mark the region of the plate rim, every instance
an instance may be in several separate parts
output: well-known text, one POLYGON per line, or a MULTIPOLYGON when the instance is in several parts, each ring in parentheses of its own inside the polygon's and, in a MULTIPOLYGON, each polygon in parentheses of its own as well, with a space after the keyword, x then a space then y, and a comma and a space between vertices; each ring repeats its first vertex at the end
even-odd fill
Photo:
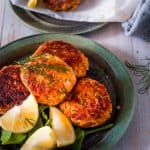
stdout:
MULTIPOLYGON (((130 87, 132 91, 130 97, 132 100, 132 104, 131 103, 130 107, 132 106, 132 109, 130 109, 128 118, 125 119, 127 120, 126 124, 123 124, 123 128, 122 129, 122 125, 120 129, 119 127, 115 125, 108 133, 108 135, 106 132, 106 136, 102 139, 98 145, 94 145, 97 147, 91 148, 91 150, 99 150, 99 148, 105 149, 108 150, 112 148, 120 139, 126 131, 129 126, 130 123, 133 117, 134 112, 135 110, 136 98, 136 94, 133 82, 131 77, 126 67, 120 60, 120 59, 109 50, 106 48, 105 48, 96 42, 92 40, 78 35, 62 34, 42 33, 44 34, 38 34, 25 37, 21 38, 20 38, 9 43, 5 45, 0 48, 0 54, 4 52, 6 48, 21 41, 28 40, 34 38, 39 38, 45 36, 45 37, 47 36, 54 37, 55 40, 55 37, 61 37, 59 38, 65 37, 63 38, 68 37, 81 39, 89 42, 92 43, 101 49, 101 47, 104 53, 104 50, 106 54, 110 56, 111 56, 111 58, 118 62, 119 62, 121 69, 122 67, 127 76, 128 81, 130 85, 130 87), (115 128, 119 128, 120 130, 117 136, 116 138, 115 136, 115 139, 116 140, 112 139, 111 135, 115 134, 113 132, 115 128)), ((104 59, 106 60, 106 56, 104 59)))

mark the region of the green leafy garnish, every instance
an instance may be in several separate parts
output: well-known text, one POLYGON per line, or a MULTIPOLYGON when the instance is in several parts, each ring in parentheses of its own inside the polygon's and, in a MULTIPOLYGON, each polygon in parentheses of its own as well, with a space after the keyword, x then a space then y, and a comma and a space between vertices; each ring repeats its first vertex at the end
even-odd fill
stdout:
POLYGON ((17 144, 21 143, 26 139, 27 135, 28 134, 15 134, 5 130, 2 130, 1 140, 1 144, 3 145, 12 144, 17 144))
POLYGON ((72 145, 71 150, 81 150, 84 138, 86 137, 84 136, 91 134, 102 131, 109 129, 113 127, 113 126, 112 122, 111 124, 106 125, 102 127, 95 129, 88 130, 84 130, 80 128, 77 128, 75 132, 76 132, 76 140, 74 144, 72 145))
POLYGON ((49 108, 47 105, 42 105, 38 107, 40 108, 39 109, 41 116, 42 114, 42 118, 45 120, 48 120, 49 117, 48 116, 45 112, 45 110, 49 108))
POLYGON ((45 126, 50 126, 51 124, 51 123, 50 119, 48 119, 45 124, 45 126))
POLYGON ((45 73, 47 72, 45 72, 40 68, 36 65, 32 66, 27 66, 29 67, 25 66, 24 68, 26 69, 30 69, 29 70, 34 72, 37 73, 38 73, 42 76, 48 77, 50 76, 45 73))
POLYGON ((35 58, 39 58, 44 54, 37 54, 39 55, 29 56, 19 61, 17 61, 14 63, 21 65, 23 65, 29 62, 30 61, 34 60, 35 58))
POLYGON ((40 105, 39 107, 39 111, 41 115, 44 120, 48 120, 49 116, 48 115, 45 111, 47 109, 48 109, 50 108, 46 105, 40 105))
MULTIPOLYGON (((23 144, 27 138, 28 138, 37 130, 42 127, 47 125, 50 126, 51 122, 51 120, 49 118, 49 106, 45 105, 39 105, 39 112, 40 114, 37 122, 33 129, 27 133, 21 134, 15 134, 8 131, 2 129, 1 138, 0 137, 1 143, 2 145, 13 144, 23 144)), ((113 127, 112 123, 99 128, 87 130, 84 130, 80 128, 76 128, 75 132, 76 134, 76 140, 74 144, 72 146, 71 144, 70 150, 81 150, 83 142, 83 141, 87 135, 102 131, 106 130, 113 127)))
MULTIPOLYGON (((68 70, 68 68, 66 68, 63 66, 56 64, 36 64, 32 66, 25 66, 26 68, 39 73, 40 73, 42 76, 42 72, 44 72, 42 68, 52 69, 58 72, 67 72, 68 70)), ((43 74, 43 75, 47 75, 45 74, 43 74)))
POLYGON ((49 106, 45 105, 39 105, 39 117, 37 122, 34 128, 29 132, 28 131, 28 136, 31 136, 35 131, 44 126, 50 126, 50 122, 51 124, 48 113, 46 113, 46 111, 49 112, 49 106))
MULTIPOLYGON (((27 133, 21 134, 15 134, 13 133, 2 129, 1 134, 1 138, 0 136, 1 143, 2 145, 13 144, 21 144, 29 137, 37 130, 42 127, 47 125, 48 126, 49 126, 51 122, 49 118, 49 106, 44 105, 40 105, 39 108, 39 112, 40 114, 37 122, 33 129, 27 133)), ((33 125, 33 121, 35 121, 29 118, 25 118, 25 122, 28 124, 29 124, 33 125)))
POLYGON ((4 130, 2 130, 1 137, 1 144, 4 144, 8 142, 11 137, 12 133, 8 131, 4 130))
POLYGON ((41 67, 49 69, 52 69, 59 72, 67 72, 68 70, 69 69, 64 67, 64 66, 57 64, 37 64, 37 67, 41 68, 41 67))
POLYGON ((39 116, 38 120, 34 128, 29 132, 28 133, 28 137, 32 135, 36 130, 44 126, 43 125, 43 124, 41 116, 39 116))
POLYGON ((20 144, 21 143, 26 139, 27 135, 25 134, 12 134, 11 139, 10 137, 9 141, 6 141, 8 142, 4 144, 20 144))
POLYGON ((39 108, 40 116, 42 117, 42 121, 44 125, 50 125, 51 121, 50 123, 49 114, 49 106, 45 105, 40 105, 39 108))
POLYGON ((74 144, 72 145, 71 150, 81 150, 83 141, 85 137, 85 131, 79 128, 77 128, 75 132, 76 134, 76 140, 74 144))
MULTIPOLYGON (((33 66, 35 67, 34 69, 35 71, 38 71, 36 70, 35 69, 36 68, 41 68, 41 67, 49 69, 51 69, 55 70, 59 72, 67 72, 68 70, 69 69, 61 65, 57 64, 37 64, 33 66)), ((26 63, 27 63, 34 60, 34 59, 39 58, 45 55, 46 57, 46 54, 38 54, 40 55, 36 55, 27 57, 24 59, 16 62, 16 64, 23 65, 27 66, 26 65, 26 63)))

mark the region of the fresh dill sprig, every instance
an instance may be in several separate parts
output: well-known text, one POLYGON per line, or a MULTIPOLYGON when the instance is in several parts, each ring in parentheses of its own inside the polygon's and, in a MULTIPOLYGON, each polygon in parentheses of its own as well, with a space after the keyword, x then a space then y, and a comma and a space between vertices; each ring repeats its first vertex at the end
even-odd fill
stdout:
POLYGON ((50 77, 45 73, 47 72, 45 72, 40 68, 35 65, 36 66, 30 66, 28 67, 27 65, 26 69, 28 69, 34 72, 38 73, 43 76, 48 77, 50 77))
POLYGON ((144 94, 149 92, 150 88, 150 58, 145 58, 144 60, 148 61, 147 62, 147 63, 143 65, 139 65, 131 64, 130 63, 126 61, 125 63, 128 68, 132 70, 133 70, 133 71, 135 75, 140 77, 140 79, 138 83, 138 85, 139 85, 141 86, 138 91, 139 94, 144 94))
POLYGON ((43 67, 44 68, 51 69, 55 70, 59 72, 67 72, 69 69, 65 67, 58 64, 38 64, 38 67, 43 67))
POLYGON ((29 62, 30 61, 31 61, 37 58, 39 58, 44 54, 37 54, 39 55, 29 56, 27 57, 22 60, 14 62, 19 65, 23 65, 29 62))

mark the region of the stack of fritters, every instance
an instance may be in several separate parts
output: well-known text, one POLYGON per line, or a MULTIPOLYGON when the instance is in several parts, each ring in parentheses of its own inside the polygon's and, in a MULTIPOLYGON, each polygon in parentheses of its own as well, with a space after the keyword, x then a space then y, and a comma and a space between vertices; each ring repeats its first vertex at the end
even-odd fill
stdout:
POLYGON ((111 100, 109 94, 105 85, 95 80, 86 77, 86 72, 89 67, 89 63, 87 58, 81 51, 70 44, 62 41, 49 41, 42 44, 39 47, 26 63, 24 63, 20 66, 12 65, 1 69, 0 74, 0 113, 4 113, 10 108, 21 103, 29 94, 30 91, 36 99, 38 103, 45 104, 50 106, 54 106, 59 105, 59 107, 64 113, 72 122, 74 124, 84 128, 93 127, 104 124, 111 116, 112 110, 112 105, 111 100))
POLYGON ((49 8, 55 11, 62 11, 71 10, 75 10, 78 6, 80 4, 80 0, 43 0, 47 5, 49 8))

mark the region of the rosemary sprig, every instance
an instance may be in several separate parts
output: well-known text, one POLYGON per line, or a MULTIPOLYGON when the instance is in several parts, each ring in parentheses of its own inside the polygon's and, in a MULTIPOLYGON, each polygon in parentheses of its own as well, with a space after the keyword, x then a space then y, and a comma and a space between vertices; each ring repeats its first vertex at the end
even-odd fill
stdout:
POLYGON ((143 65, 139 65, 131 64, 130 63, 126 61, 125 63, 128 68, 132 70, 133 70, 133 72, 135 75, 140 77, 140 79, 138 83, 138 85, 142 85, 141 86, 138 91, 139 94, 144 94, 149 92, 150 86, 150 58, 148 58, 144 59, 148 62, 147 63, 143 65))

